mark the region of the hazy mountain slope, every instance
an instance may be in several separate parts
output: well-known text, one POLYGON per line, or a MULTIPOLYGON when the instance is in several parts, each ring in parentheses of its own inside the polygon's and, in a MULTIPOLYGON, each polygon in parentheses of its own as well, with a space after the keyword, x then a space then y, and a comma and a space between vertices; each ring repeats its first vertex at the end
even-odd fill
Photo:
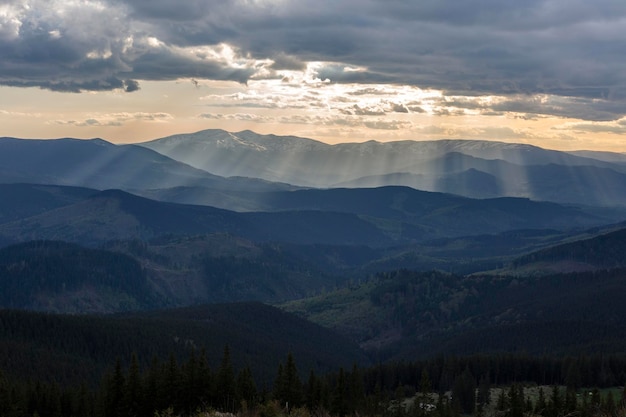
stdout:
POLYGON ((98 192, 99 191, 86 188, 59 186, 28 184, 0 184, 0 224, 42 213, 56 208, 72 204, 82 200, 98 192))
POLYGON ((309 139, 288 136, 262 135, 250 131, 228 132, 218 129, 201 131, 190 134, 180 134, 139 144, 194 166, 223 176, 259 174, 250 176, 287 175, 302 176, 305 171, 314 175, 308 180, 312 183, 321 184, 333 175, 352 178, 368 175, 390 173, 419 162, 439 158, 449 153, 459 153, 484 159, 500 159, 519 165, 540 165, 547 164, 612 166, 607 162, 577 156, 562 152, 543 149, 536 146, 489 141, 459 140, 414 141, 347 143, 331 145, 309 139))
POLYGON ((115 190, 105 191, 72 205, 63 207, 29 218, 0 225, 0 237, 17 240, 57 239, 89 244, 118 239, 146 239, 165 234, 190 235, 223 232, 259 241, 270 241, 306 244, 336 244, 382 246, 404 242, 421 242, 436 238, 502 232, 513 229, 544 228, 570 229, 576 227, 588 227, 609 223, 607 219, 587 214, 582 210, 550 203, 539 203, 524 199, 509 198, 477 200, 444 194, 422 192, 404 187, 387 187, 376 189, 351 189, 307 190, 279 193, 255 193, 254 197, 265 207, 271 207, 274 212, 257 212, 239 213, 209 207, 158 202, 115 190))
POLYGON ((254 211, 285 211, 316 210, 357 214, 379 226, 395 238, 421 241, 432 238, 503 232, 510 229, 587 227, 604 223, 610 223, 623 218, 612 215, 599 216, 581 209, 521 199, 506 198, 477 200, 448 194, 419 191, 408 187, 388 187, 355 189, 299 190, 286 192, 249 193, 237 192, 216 194, 211 190, 195 187, 183 189, 155 191, 148 194, 155 198, 176 199, 198 203, 221 202, 225 205, 234 204, 240 209, 244 207, 254 211), (217 201, 223 195, 231 196, 217 201))
MULTIPOLYGON (((177 160, 184 161, 192 166, 227 177, 232 176, 244 176, 262 178, 273 181, 279 178, 286 178, 282 171, 293 171, 292 179, 300 179, 295 184, 312 185, 312 181, 306 181, 306 176, 310 173, 307 167, 311 166, 311 162, 327 155, 327 145, 313 140, 295 137, 263 136, 247 131, 232 133, 221 130, 206 130, 195 133, 176 135, 139 144, 177 160)), ((319 175, 324 175, 322 167, 318 171, 319 175)))
POLYGON ((0 138, 0 183, 14 183, 18 182, 80 186, 98 189, 107 189, 111 188, 130 189, 164 188, 185 185, 200 185, 217 188, 254 190, 259 189, 290 189, 287 185, 276 185, 256 179, 226 179, 192 167, 140 146, 130 145, 115 145, 100 139, 85 140, 73 139, 38 140, 7 138, 0 138))
POLYGON ((571 154, 576 156, 588 158, 592 158, 597 160, 615 163, 626 164, 626 153, 605 152, 601 151, 596 151, 582 150, 580 151, 567 151, 571 154))
POLYGON ((626 164, 611 162, 606 154, 597 159, 527 145, 475 140, 461 140, 378 142, 352 143, 329 145, 303 138, 260 135, 247 131, 233 133, 220 130, 207 130, 192 134, 172 136, 140 144, 173 158, 220 175, 241 175, 314 187, 405 185, 424 190, 446 192, 476 197, 517 196, 540 200, 595 205, 625 205, 626 164), (569 192, 561 193, 564 186, 569 192))
POLYGON ((449 194, 421 191, 406 187, 389 186, 374 188, 359 188, 309 189, 303 190, 256 193, 234 192, 216 194, 211 190, 195 187, 156 191, 147 193, 157 199, 167 199, 188 201, 197 204, 215 202, 221 198, 225 206, 232 202, 240 207, 244 206, 253 211, 276 211, 313 210, 352 213, 375 218, 395 220, 439 230, 445 235, 463 233, 468 234, 507 230, 515 228, 529 228, 574 227, 614 221, 613 217, 602 218, 589 214, 584 210, 555 204, 534 202, 527 199, 501 198, 477 200, 449 194), (458 219, 450 219, 450 212, 467 210, 468 215, 463 219, 467 230, 461 231, 453 230, 451 220, 458 223, 458 219), (491 218, 495 221, 485 229, 473 226, 477 220, 491 218))
POLYGON ((6 238, 22 241, 44 239, 54 239, 89 244, 95 244, 118 239, 146 239, 165 234, 184 235, 195 235, 218 232, 223 232, 260 241, 282 241, 295 243, 364 244, 377 246, 388 244, 392 241, 373 225, 349 213, 336 213, 313 211, 303 211, 284 213, 239 213, 208 207, 158 202, 116 190, 107 190, 72 205, 63 207, 22 220, 0 225, 0 234, 6 238))
POLYGON ((520 165, 501 160, 489 160, 453 152, 432 160, 425 161, 399 169, 396 173, 374 176, 367 176, 336 184, 343 187, 368 187, 395 184, 403 185, 423 190, 445 192, 475 198, 487 198, 499 196, 507 196, 529 198, 539 201, 550 201, 565 204, 599 205, 604 206, 626 205, 626 173, 620 171, 621 167, 614 165, 610 167, 587 165, 567 165, 551 163, 547 164, 520 165))
POLYGON ((355 361, 367 365, 367 360, 354 344, 324 328, 269 306, 258 303, 238 303, 234 304, 218 304, 181 309, 108 316, 67 316, 5 310, 0 311, 0 367, 4 373, 24 379, 35 378, 63 384, 99 383, 101 377, 118 358, 127 363, 133 353, 137 354, 143 366, 148 366, 154 356, 165 362, 172 352, 180 360, 187 360, 193 348, 199 354, 201 349, 205 348, 211 369, 215 371, 219 365, 225 345, 229 346, 233 364, 238 369, 250 366, 260 388, 273 382, 279 362, 283 361, 291 351, 304 375, 310 370, 327 371, 351 366, 355 361))
POLYGON ((347 143, 332 145, 296 137, 264 136, 248 131, 233 133, 217 130, 208 130, 189 135, 178 135, 136 145, 115 145, 99 139, 88 140, 68 139, 46 140, 31 140, 0 138, 0 183, 20 182, 82 186, 98 189, 117 188, 152 196, 160 190, 178 187, 204 187, 213 190, 212 201, 226 200, 221 207, 249 210, 251 206, 228 193, 240 191, 294 190, 288 183, 320 187, 338 186, 355 187, 394 185, 405 185, 418 189, 485 198, 507 196, 531 198, 535 200, 604 206, 626 205, 626 164, 608 161, 620 161, 620 155, 603 153, 596 159, 524 145, 483 141, 457 140, 347 143))

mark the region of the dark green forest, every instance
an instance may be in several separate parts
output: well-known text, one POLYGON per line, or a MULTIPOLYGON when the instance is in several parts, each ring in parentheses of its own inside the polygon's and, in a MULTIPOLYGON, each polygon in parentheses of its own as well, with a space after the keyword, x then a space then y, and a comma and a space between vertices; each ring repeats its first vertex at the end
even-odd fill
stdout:
POLYGON ((212 367, 204 349, 192 349, 184 361, 171 354, 163 359, 155 355, 148 361, 134 353, 123 361, 119 358, 110 364, 98 384, 91 386, 86 383, 66 385, 34 379, 12 378, 0 372, 0 414, 4 417, 91 417, 148 417, 168 415, 193 416, 212 411, 236 413, 253 416, 306 415, 372 415, 396 417, 432 416, 453 417, 464 414, 483 415, 488 406, 502 417, 520 417, 526 415, 553 417, 572 415, 591 416, 601 414, 615 416, 626 404, 626 392, 622 387, 620 395, 605 388, 623 384, 626 379, 626 355, 582 356, 561 358, 535 357, 521 354, 479 355, 465 357, 441 356, 422 361, 389 363, 363 369, 356 364, 323 373, 301 369, 292 353, 288 352, 277 365, 272 383, 259 383, 249 366, 233 367, 230 349, 226 344, 218 365, 212 367), (538 396, 529 395, 530 388, 536 391, 538 396))
MULTIPOLYGON (((118 307, 123 310, 142 308, 154 303, 154 296, 148 283, 146 274, 137 260, 127 255, 99 249, 86 248, 71 243, 55 241, 32 241, 10 246, 0 249, 0 304, 6 308, 23 308, 39 310, 47 310, 45 301, 64 293, 87 292, 94 289, 109 292, 111 298, 126 298, 126 304, 118 302, 118 307)), ((89 310, 89 306, 83 305, 80 311, 89 310)))
MULTIPOLYGON (((38 240, 0 248, 0 405, 0 417, 124 417, 205 416, 233 412, 245 417, 298 416, 456 417, 463 415, 506 417, 571 417, 614 416, 625 411, 626 353, 626 263, 623 258, 626 236, 622 224, 583 230, 508 230, 497 234, 465 236, 467 213, 476 213, 481 234, 493 223, 513 224, 510 215, 532 217, 532 202, 507 199, 466 203, 474 208, 463 215, 461 208, 449 205, 435 211, 448 213, 431 229, 402 211, 429 213, 418 199, 368 206, 366 198, 337 200, 351 210, 333 213, 297 206, 284 213, 233 213, 222 210, 155 202, 109 190, 87 200, 69 195, 50 203, 68 216, 59 218, 57 212, 31 211, 39 217, 20 219, 11 206, 0 244, 36 236, 62 238, 78 243, 38 240), (261 303, 281 303, 280 308, 261 303)), ((544 205, 536 224, 559 222, 562 215, 581 216, 579 210, 544 205)), ((388 190, 384 193, 391 197, 403 190, 388 190)))
POLYGON ((217 366, 224 345, 231 345, 231 358, 236 366, 250 366, 261 384, 272 382, 276 364, 281 360, 286 349, 290 349, 299 359, 303 367, 321 372, 327 372, 340 366, 348 366, 355 362, 368 364, 367 356, 352 342, 326 329, 273 307, 257 303, 232 303, 190 307, 182 309, 111 315, 62 315, 12 310, 0 310, 0 367, 7 377, 31 379, 68 386, 84 382, 90 386, 97 384, 101 376, 116 358, 128 359, 134 351, 139 357, 143 366, 147 366, 154 356, 164 359, 173 353, 178 360, 183 360, 194 349, 205 349, 211 367, 217 366))

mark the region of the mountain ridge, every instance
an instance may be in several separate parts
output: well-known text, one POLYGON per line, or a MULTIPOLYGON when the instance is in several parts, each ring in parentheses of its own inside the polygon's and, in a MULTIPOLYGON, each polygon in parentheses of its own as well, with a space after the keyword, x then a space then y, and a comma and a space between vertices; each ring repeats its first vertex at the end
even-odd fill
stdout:
POLYGON ((287 184, 274 184, 261 179, 243 177, 231 179, 225 178, 191 166, 144 147, 136 145, 116 145, 101 139, 84 140, 67 138, 45 140, 6 138, 0 138, 0 183, 31 183, 87 187, 101 190, 115 188, 130 190, 156 188, 185 185, 202 185, 220 189, 293 189, 287 184))
POLYGON ((17 219, 0 225, 0 236, 20 240, 57 239, 89 244, 117 239, 151 238, 164 234, 198 234, 222 232, 261 241, 277 241, 281 242, 386 246, 402 242, 423 241, 436 238, 500 232, 512 229, 529 228, 563 228, 588 227, 611 223, 608 219, 596 216, 578 208, 562 206, 555 203, 541 203, 519 198, 472 199, 448 194, 419 191, 406 187, 383 187, 374 189, 302 190, 254 195, 260 201, 266 198, 265 204, 269 211, 238 212, 207 206, 156 201, 119 190, 101 191, 77 202, 26 218, 17 219))
MULTIPOLYGON (((254 177, 306 187, 325 188, 341 186, 369 186, 404 185, 429 191, 448 192, 472 197, 499 196, 525 197, 543 201, 604 206, 626 205, 626 164, 611 161, 605 152, 600 159, 591 158, 589 153, 571 153, 541 148, 533 145, 492 141, 470 140, 401 141, 328 144, 310 139, 290 136, 260 135, 250 131, 230 132, 215 129, 171 136, 138 144, 195 167, 228 177, 235 176, 254 177), (580 190, 564 195, 561 191, 564 184, 569 184, 577 180, 581 182, 580 190), (415 175, 410 181, 394 182, 400 173, 415 175), (461 154, 463 169, 458 169, 451 158, 461 154), (376 182, 351 183, 365 177, 377 178, 376 182), (600 190, 595 186, 605 182, 607 186, 600 190), (554 186, 556 176, 564 180, 554 186)), ((619 160, 620 155, 616 154, 613 159, 619 160)))

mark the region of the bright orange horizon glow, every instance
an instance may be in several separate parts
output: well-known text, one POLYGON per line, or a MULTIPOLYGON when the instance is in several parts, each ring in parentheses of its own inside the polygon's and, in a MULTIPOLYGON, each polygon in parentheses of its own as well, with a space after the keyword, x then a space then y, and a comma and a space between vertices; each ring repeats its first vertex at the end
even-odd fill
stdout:
POLYGON ((305 137, 331 144, 374 140, 382 142, 406 140, 469 139, 529 144, 549 149, 626 152, 626 120, 593 122, 545 114, 531 114, 497 109, 512 100, 532 100, 526 97, 486 96, 468 97, 459 96, 447 97, 441 91, 420 89, 413 86, 341 84, 307 78, 306 73, 286 73, 286 80, 254 80, 245 85, 232 82, 185 80, 141 82, 142 88, 132 94, 119 91, 68 93, 53 92, 35 88, 0 87, 0 136, 43 139, 68 137, 88 139, 98 137, 114 143, 137 143, 172 135, 210 129, 233 131, 251 130, 261 134, 305 137))

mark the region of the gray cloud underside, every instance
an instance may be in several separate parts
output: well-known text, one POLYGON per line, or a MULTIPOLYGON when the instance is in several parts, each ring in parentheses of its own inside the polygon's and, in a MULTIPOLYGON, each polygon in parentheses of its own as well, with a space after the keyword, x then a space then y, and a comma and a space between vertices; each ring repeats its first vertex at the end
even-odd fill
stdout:
MULTIPOLYGON (((626 5, 623 0, 525 0, 412 1, 398 0, 353 0, 305 2, 282 0, 188 0, 184 2, 169 0, 104 0, 104 9, 91 2, 74 3, 71 13, 54 13, 54 9, 64 4, 64 0, 29 0, 30 9, 22 8, 24 1, 2 1, 14 11, 0 16, 0 84, 30 86, 69 91, 123 88, 130 92, 140 87, 135 80, 166 80, 187 77, 245 82, 259 73, 259 65, 235 63, 181 52, 181 48, 214 46, 225 43, 234 47, 244 59, 273 60, 265 71, 279 78, 281 70, 302 70, 309 61, 329 62, 319 70, 318 77, 339 83, 392 83, 439 89, 454 95, 528 95, 542 93, 573 99, 574 105, 592 105, 591 120, 609 120, 618 118, 626 112, 626 5), (158 47, 145 43, 150 36, 162 42, 158 47), (365 69, 361 71, 346 71, 347 66, 365 69)), ((568 110, 555 108, 544 110, 568 117, 568 110)))

